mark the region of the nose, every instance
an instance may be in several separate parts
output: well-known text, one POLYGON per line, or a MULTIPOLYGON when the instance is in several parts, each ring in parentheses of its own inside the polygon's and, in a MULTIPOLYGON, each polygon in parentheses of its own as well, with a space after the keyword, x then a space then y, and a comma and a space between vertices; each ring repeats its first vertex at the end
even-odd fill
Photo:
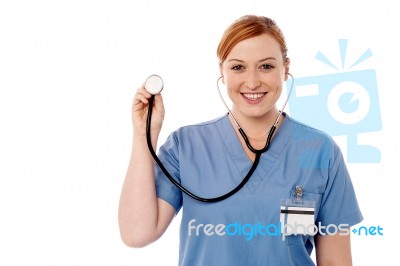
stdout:
POLYGON ((246 88, 251 89, 249 90, 254 90, 261 86, 261 80, 257 71, 248 71, 248 72, 245 78, 245 84, 246 88))

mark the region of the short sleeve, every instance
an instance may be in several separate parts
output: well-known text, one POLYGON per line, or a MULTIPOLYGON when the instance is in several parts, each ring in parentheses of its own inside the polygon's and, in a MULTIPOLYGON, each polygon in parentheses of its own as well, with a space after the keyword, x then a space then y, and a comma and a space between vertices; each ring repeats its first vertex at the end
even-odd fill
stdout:
POLYGON ((329 175, 327 185, 321 201, 321 208, 316 221, 320 221, 322 226, 326 226, 330 224, 338 225, 341 224, 345 224, 349 226, 352 226, 362 221, 363 219, 357 200, 354 188, 340 149, 335 145, 334 152, 335 155, 332 166, 329 170, 329 175))
MULTIPOLYGON (((162 199, 166 201, 174 207, 177 214, 182 206, 182 193, 168 178, 163 172, 161 168, 156 163, 155 168, 155 177, 156 189, 157 197, 162 199)), ((160 147, 158 154, 159 159, 163 164, 165 168, 176 181, 180 182, 180 176, 179 159, 178 148, 179 144, 177 139, 175 135, 171 134, 167 139, 165 143, 160 147)))

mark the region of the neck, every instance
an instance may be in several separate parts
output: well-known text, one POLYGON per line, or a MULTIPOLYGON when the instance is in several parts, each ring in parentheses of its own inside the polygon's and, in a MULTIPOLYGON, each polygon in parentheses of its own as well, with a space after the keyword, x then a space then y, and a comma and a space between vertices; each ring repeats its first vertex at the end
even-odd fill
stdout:
MULTIPOLYGON (((245 132, 249 139, 265 139, 268 134, 270 129, 274 124, 279 115, 279 111, 275 108, 269 112, 265 115, 261 117, 251 117, 245 116, 239 112, 232 110, 232 114, 239 125, 245 132)), ((282 115, 279 121, 277 127, 281 124, 283 118, 282 115)), ((235 124, 231 116, 230 118, 234 124, 235 124)))

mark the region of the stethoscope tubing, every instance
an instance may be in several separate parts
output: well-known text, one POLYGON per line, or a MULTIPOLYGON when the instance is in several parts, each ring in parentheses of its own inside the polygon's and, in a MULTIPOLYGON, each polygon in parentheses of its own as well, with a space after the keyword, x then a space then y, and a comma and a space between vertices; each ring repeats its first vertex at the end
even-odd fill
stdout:
MULTIPOLYGON (((225 102, 219 90, 218 81, 217 82, 218 91, 221 97, 221 98, 228 110, 228 114, 232 117, 237 126, 239 131, 245 142, 247 147, 256 155, 253 163, 250 169, 246 175, 240 183, 233 189, 227 193, 223 195, 217 197, 211 198, 204 198, 197 195, 193 193, 186 188, 182 185, 174 178, 171 175, 160 160, 157 155, 153 148, 151 140, 151 122, 154 99, 155 96, 153 95, 149 98, 148 109, 148 114, 146 124, 146 138, 148 147, 151 154, 155 161, 166 176, 172 183, 184 193, 190 197, 198 201, 206 203, 213 203, 221 201, 226 199, 237 193, 249 180, 251 176, 252 176, 258 165, 262 154, 267 151, 270 145, 271 140, 274 133, 279 120, 288 101, 292 91, 294 82, 292 77, 292 82, 289 94, 285 102, 281 111, 280 111, 276 121, 270 129, 264 148, 260 149, 255 149, 251 144, 246 134, 242 128, 238 124, 225 102)), ((288 75, 293 76, 291 74, 288 75)))
POLYGON ((241 135, 243 136, 247 145, 251 151, 255 153, 256 156, 251 168, 250 169, 243 180, 233 189, 227 193, 223 195, 217 197, 211 198, 204 198, 197 195, 193 193, 183 186, 174 178, 171 175, 160 160, 157 155, 153 148, 151 140, 151 122, 152 112, 154 100, 154 95, 152 95, 149 100, 147 121, 146 126, 146 134, 147 144, 150 152, 155 161, 158 165, 162 171, 172 183, 184 193, 190 197, 198 201, 208 203, 213 203, 221 201, 226 199, 237 193, 248 181, 256 169, 259 163, 261 156, 263 152, 267 151, 273 134, 276 128, 275 125, 271 128, 267 139, 266 146, 261 150, 257 150, 252 147, 244 131, 240 130, 241 135))

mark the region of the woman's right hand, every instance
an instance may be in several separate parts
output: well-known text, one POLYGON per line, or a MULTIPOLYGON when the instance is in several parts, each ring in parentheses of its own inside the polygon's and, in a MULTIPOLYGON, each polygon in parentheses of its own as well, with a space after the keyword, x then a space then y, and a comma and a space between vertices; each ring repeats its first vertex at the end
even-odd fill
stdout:
MULTIPOLYGON (((149 100, 152 95, 145 90, 144 85, 138 89, 134 98, 132 106, 132 121, 135 135, 146 136, 146 129, 147 117, 149 105, 149 100)), ((152 133, 157 135, 160 133, 162 125, 164 119, 165 111, 161 94, 156 94, 154 98, 153 105, 151 128, 152 133)))

